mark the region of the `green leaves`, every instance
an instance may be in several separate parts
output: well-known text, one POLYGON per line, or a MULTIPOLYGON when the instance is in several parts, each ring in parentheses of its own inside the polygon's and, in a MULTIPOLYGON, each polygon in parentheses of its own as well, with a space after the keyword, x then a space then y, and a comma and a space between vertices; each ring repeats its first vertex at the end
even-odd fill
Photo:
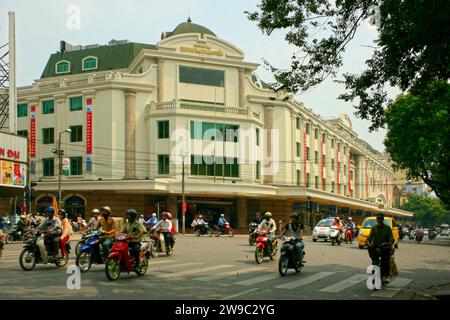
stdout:
POLYGON ((410 0, 406 1, 390 0, 260 0, 259 11, 251 13, 246 12, 249 19, 257 22, 260 29, 268 34, 277 29, 286 29, 286 41, 300 48, 303 54, 292 57, 290 70, 280 70, 273 66, 271 68, 279 84, 274 86, 295 93, 305 91, 319 84, 328 76, 335 76, 342 65, 342 54, 362 22, 372 17, 379 29, 378 48, 366 63, 367 69, 360 74, 346 74, 341 82, 345 84, 346 90, 339 98, 348 101, 358 101, 356 114, 363 119, 372 120, 370 131, 385 126, 384 108, 390 103, 384 88, 387 84, 397 87, 404 91, 425 87, 432 80, 446 80, 450 78, 450 0, 410 0), (316 38, 319 33, 323 38, 316 38))
POLYGON ((436 195, 446 203, 450 205, 450 85, 445 81, 435 81, 420 90, 416 88, 413 92, 398 97, 395 102, 391 103, 386 110, 386 121, 388 125, 388 130, 385 142, 386 147, 392 158, 400 169, 406 169, 411 178, 421 178, 435 191, 436 195))

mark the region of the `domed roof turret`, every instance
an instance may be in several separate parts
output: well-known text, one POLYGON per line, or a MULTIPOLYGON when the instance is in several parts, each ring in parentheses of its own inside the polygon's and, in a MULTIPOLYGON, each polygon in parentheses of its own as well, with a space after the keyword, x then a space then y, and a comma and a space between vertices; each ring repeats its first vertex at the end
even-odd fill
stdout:
POLYGON ((217 37, 215 36, 217 35, 207 28, 198 24, 192 23, 192 22, 191 18, 188 18, 187 22, 180 23, 172 32, 163 32, 161 36, 161 39, 163 39, 176 35, 190 33, 195 33, 206 34, 211 35, 217 37))

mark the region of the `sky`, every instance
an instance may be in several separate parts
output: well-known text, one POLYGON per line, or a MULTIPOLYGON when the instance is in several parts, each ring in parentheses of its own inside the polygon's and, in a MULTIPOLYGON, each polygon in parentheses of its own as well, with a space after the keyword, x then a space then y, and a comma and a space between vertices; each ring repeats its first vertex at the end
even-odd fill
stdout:
MULTIPOLYGON (((106 44, 112 39, 125 39, 135 42, 157 44, 163 31, 172 31, 180 22, 185 22, 190 14, 192 22, 205 26, 214 32, 218 37, 230 42, 244 51, 246 61, 261 64, 257 71, 258 78, 267 82, 273 82, 272 74, 262 66, 263 58, 276 67, 285 68, 289 66, 292 54, 299 50, 289 45, 284 39, 284 31, 275 31, 269 36, 262 33, 255 22, 249 21, 243 11, 256 11, 259 0, 126 0, 11 0, 0 2, 0 45, 7 43, 8 11, 14 11, 16 16, 17 86, 31 85, 34 79, 39 79, 49 56, 59 50, 60 39, 74 45, 106 44), (70 26, 73 5, 79 8, 80 18, 79 26, 70 26)), ((380 151, 384 150, 383 142, 386 132, 385 128, 370 134, 368 128, 371 122, 357 118, 354 114, 355 110, 352 103, 336 99, 344 91, 344 87, 332 81, 342 79, 338 75, 337 79, 330 78, 308 92, 296 95, 296 99, 302 102, 316 113, 325 117, 333 116, 337 117, 342 113, 346 113, 350 116, 354 130, 360 138, 368 142, 376 149, 380 151)), ((373 42, 377 36, 377 30, 365 22, 350 43, 344 56, 344 65, 340 71, 340 75, 346 72, 358 73, 364 70, 366 60, 371 57, 373 42)))

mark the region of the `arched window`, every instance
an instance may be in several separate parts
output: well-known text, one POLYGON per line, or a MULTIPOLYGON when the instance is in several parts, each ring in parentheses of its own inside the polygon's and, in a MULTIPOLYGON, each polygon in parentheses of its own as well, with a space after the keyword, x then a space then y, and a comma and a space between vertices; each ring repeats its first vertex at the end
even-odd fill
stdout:
POLYGON ((85 71, 90 70, 94 70, 98 68, 98 59, 97 57, 89 56, 90 57, 85 57, 82 62, 82 70, 85 71))
POLYGON ((78 195, 71 195, 64 200, 64 207, 67 213, 69 218, 73 220, 76 220, 78 213, 82 213, 81 214, 84 220, 85 218, 85 206, 86 204, 85 199, 78 195))
POLYGON ((56 63, 55 68, 56 69, 55 72, 56 74, 60 74, 69 73, 70 71, 70 62, 66 60, 63 60, 56 63))

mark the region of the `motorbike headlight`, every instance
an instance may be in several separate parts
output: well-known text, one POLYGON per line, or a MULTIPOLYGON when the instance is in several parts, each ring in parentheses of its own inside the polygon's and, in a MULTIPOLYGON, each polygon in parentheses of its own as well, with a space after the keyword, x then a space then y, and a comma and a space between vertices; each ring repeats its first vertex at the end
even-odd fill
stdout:
POLYGON ((361 231, 359 231, 359 235, 363 237, 364 237, 364 233, 361 229, 361 231))

